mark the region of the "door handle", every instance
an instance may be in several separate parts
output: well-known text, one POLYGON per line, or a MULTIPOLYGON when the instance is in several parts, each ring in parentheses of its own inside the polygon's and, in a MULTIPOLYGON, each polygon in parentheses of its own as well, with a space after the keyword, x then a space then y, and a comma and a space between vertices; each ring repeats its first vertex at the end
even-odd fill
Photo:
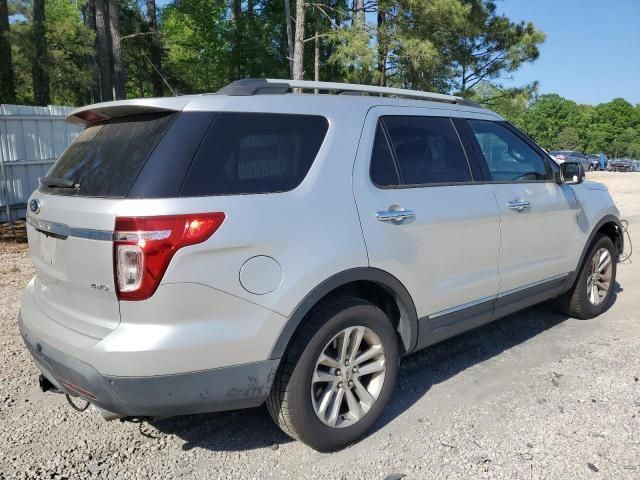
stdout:
POLYGON ((400 223, 405 220, 415 218, 415 213, 410 210, 401 209, 397 210, 393 210, 379 211, 376 214, 376 218, 378 221, 385 222, 400 223))
POLYGON ((520 212, 527 208, 531 206, 530 202, 522 200, 517 199, 508 202, 506 206, 510 209, 516 210, 520 212))

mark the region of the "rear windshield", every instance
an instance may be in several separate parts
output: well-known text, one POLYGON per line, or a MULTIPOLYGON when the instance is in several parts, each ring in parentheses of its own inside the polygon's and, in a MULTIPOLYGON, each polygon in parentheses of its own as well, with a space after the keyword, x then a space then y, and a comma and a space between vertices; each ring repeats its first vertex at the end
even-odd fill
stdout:
POLYGON ((125 198, 150 155, 177 115, 178 114, 146 114, 122 118, 86 128, 59 158, 46 175, 71 181, 80 186, 76 189, 47 187, 41 186, 41 191, 57 194, 96 197, 125 198))
POLYGON ((79 185, 78 189, 40 186, 40 191, 64 195, 117 198, 174 198, 180 196, 205 196, 239 194, 271 193, 292 190, 300 184, 310 169, 326 135, 329 123, 324 116, 243 112, 183 112, 170 114, 148 114, 129 117, 87 128, 53 165, 47 176, 70 180, 79 185))
POLYGON ((199 196, 282 192, 292 190, 300 184, 308 172, 321 146, 328 128, 328 123, 325 117, 311 115, 225 112, 219 114, 207 133, 188 173, 181 191, 181 196, 199 196))

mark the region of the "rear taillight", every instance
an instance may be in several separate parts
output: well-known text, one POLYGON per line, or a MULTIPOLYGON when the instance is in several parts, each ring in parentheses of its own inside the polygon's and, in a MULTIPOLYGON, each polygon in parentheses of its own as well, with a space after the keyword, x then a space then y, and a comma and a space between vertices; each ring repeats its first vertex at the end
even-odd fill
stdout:
POLYGON ((149 217, 120 217, 116 219, 114 238, 114 252, 115 276, 118 298, 122 300, 143 300, 153 296, 175 252, 183 247, 200 243, 208 239, 221 225, 226 217, 223 212, 197 214, 149 217))

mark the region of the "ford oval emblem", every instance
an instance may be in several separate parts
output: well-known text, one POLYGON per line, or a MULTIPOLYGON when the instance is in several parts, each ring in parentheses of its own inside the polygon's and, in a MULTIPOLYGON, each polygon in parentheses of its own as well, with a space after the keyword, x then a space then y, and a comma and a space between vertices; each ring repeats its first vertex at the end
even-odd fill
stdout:
POLYGON ((40 212, 41 204, 39 200, 37 199, 33 199, 30 203, 30 210, 33 214, 37 214, 40 212))

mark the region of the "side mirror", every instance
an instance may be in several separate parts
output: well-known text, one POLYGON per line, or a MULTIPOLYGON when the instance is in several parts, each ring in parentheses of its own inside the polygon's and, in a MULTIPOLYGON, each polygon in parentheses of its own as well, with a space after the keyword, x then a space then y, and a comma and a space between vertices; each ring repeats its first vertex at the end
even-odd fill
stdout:
POLYGON ((579 184, 583 182, 585 178, 585 174, 584 167, 581 163, 575 162, 565 162, 560 164, 560 168, 559 183, 570 184, 579 184))

